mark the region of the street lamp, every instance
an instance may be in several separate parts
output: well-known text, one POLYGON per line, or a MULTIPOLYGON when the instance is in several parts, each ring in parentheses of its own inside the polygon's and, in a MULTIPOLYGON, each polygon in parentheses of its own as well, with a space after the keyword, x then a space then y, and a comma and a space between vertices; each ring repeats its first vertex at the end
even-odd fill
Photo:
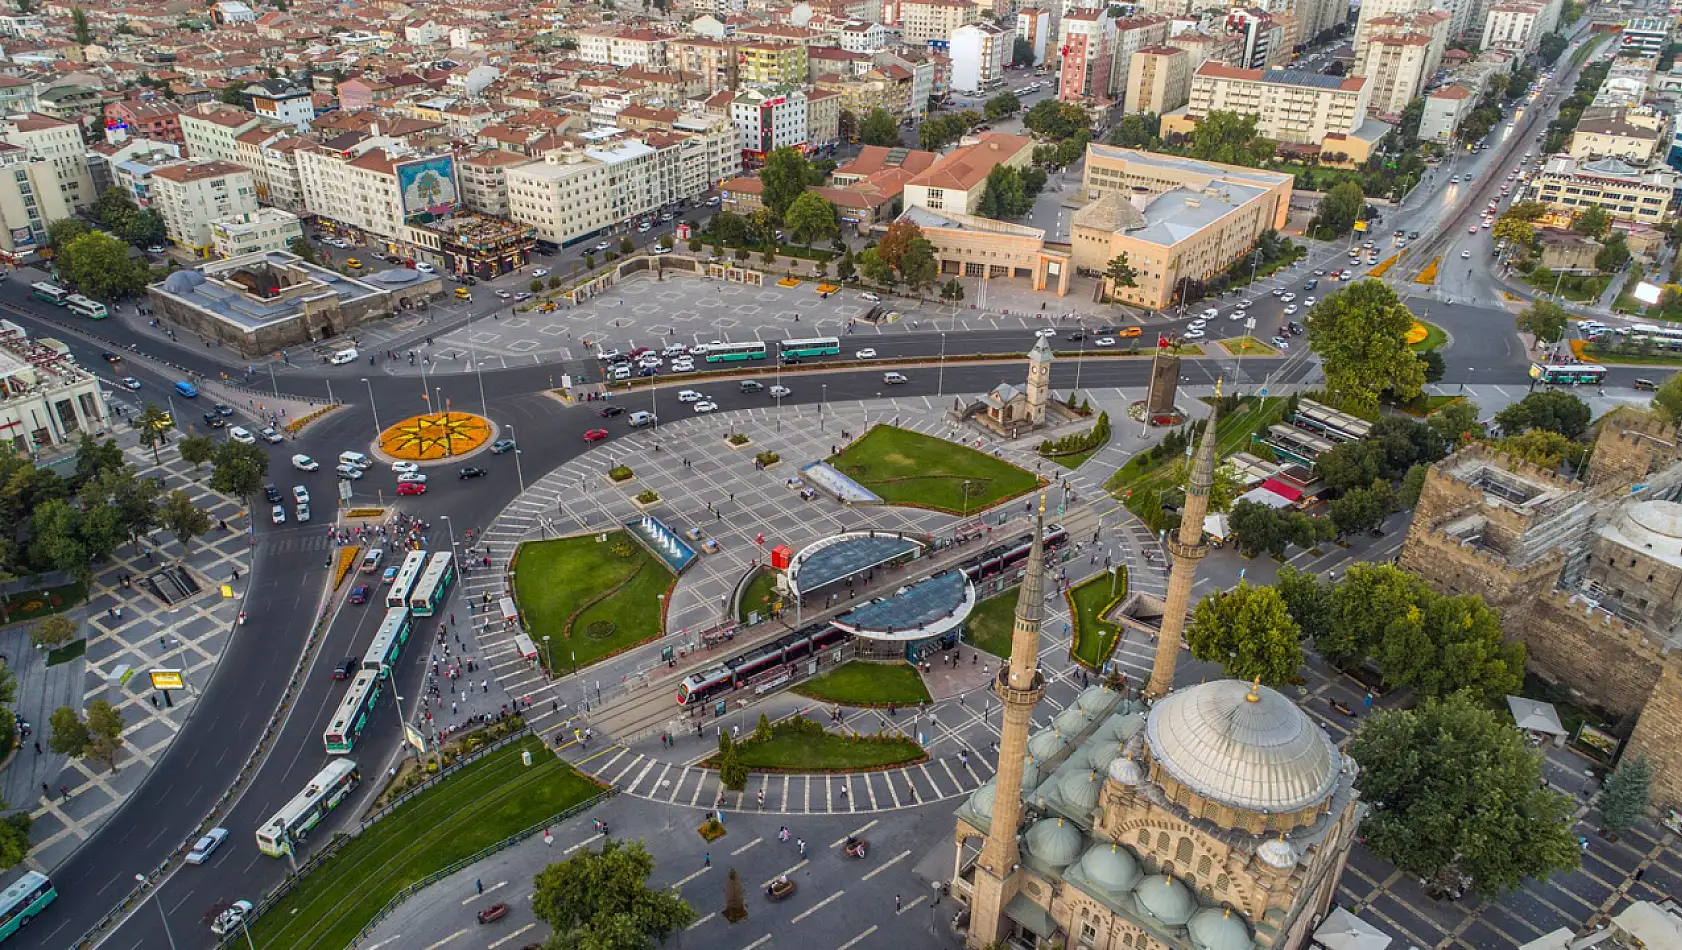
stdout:
POLYGON ((827 383, 822 383, 821 387, 819 416, 820 414, 820 431, 823 431, 824 425, 824 413, 827 400, 827 383))
MULTIPOLYGON (((394 698, 394 712, 399 723, 401 742, 414 748, 408 739, 408 734, 403 715, 402 705, 403 700, 398 690, 395 670, 387 663, 382 662, 380 666, 381 673, 389 680, 394 698)), ((415 756, 418 766, 419 762, 420 751, 416 748, 415 756)))
POLYGON ((370 399, 370 405, 376 430, 376 438, 377 440, 382 430, 378 420, 377 407, 375 403, 374 392, 371 385, 371 381, 367 378, 360 379, 366 385, 370 399))
POLYGON ((458 566, 463 564, 460 552, 458 548, 453 527, 453 521, 449 514, 442 514, 438 516, 448 524, 450 546, 458 566))
POLYGON ((943 381, 944 359, 944 351, 946 343, 946 333, 941 331, 941 346, 937 374, 937 398, 943 397, 943 381))
POLYGON ((520 487, 520 493, 523 494, 525 490, 523 475, 523 469, 520 459, 520 450, 518 446, 518 440, 514 438, 515 433, 513 424, 507 424, 510 439, 515 443, 514 450, 516 469, 520 487))
MULTIPOLYGON (((154 903, 158 908, 160 919, 163 923, 167 941, 168 941, 171 950, 175 950, 176 946, 168 926, 167 918, 160 900, 154 899, 154 903)), ((144 890, 147 883, 146 875, 137 873, 134 877, 144 890)))

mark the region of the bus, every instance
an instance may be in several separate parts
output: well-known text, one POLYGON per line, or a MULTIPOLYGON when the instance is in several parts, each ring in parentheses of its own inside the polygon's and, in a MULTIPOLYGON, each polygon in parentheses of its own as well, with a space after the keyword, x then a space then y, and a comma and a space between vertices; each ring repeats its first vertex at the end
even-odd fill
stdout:
POLYGON ((456 577, 456 571, 451 552, 439 552, 431 555, 427 568, 409 596, 409 609, 415 616, 430 617, 439 609, 456 577))
POLYGON ((1531 363, 1529 374, 1532 380, 1549 384, 1562 384, 1577 385, 1582 384, 1603 385, 1607 374, 1605 367, 1591 364, 1555 364, 1531 363))
POLYGON ((362 668, 367 671, 375 671, 394 666, 412 630, 412 620, 408 607, 399 606, 388 609, 363 660, 362 668))
POLYGON ((57 306, 64 306, 71 295, 69 291, 56 285, 45 282, 36 282, 31 285, 31 296, 57 306))
POLYGON ((349 753, 360 734, 369 722, 381 694, 380 673, 363 669, 356 674, 346 694, 323 736, 326 752, 330 755, 343 755, 349 753))
POLYGON ((56 890, 48 877, 38 872, 28 871, 19 879, 0 893, 0 942, 16 933, 56 899, 56 890))
POLYGON ((762 360, 766 358, 767 348, 763 340, 743 343, 725 343, 709 346, 705 354, 706 361, 710 363, 750 360, 762 360))
POLYGON ((780 342, 779 347, 782 356, 812 357, 825 356, 835 356, 840 354, 840 341, 836 338, 814 338, 801 340, 784 340, 780 342))
POLYGON ((74 314, 95 320, 105 319, 108 315, 108 310, 104 304, 81 295, 71 294, 66 299, 66 304, 69 311, 74 314))
POLYGON ((408 595, 424 569, 428 554, 425 550, 413 550, 407 554, 386 594, 385 603, 388 608, 406 607, 408 595))
POLYGON ((255 836, 260 852, 273 857, 282 857, 294 853, 294 844, 303 842, 311 830, 358 786, 360 779, 358 764, 350 758, 339 758, 331 761, 311 779, 305 788, 259 828, 255 836))

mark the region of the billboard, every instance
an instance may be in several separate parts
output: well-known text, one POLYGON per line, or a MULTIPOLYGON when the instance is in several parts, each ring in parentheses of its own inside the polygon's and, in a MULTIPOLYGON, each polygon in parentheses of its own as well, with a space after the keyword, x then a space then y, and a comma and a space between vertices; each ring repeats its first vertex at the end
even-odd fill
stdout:
POLYGON ((425 214, 441 216, 453 211, 458 201, 458 193, 453 156, 441 155, 394 165, 404 220, 425 214))

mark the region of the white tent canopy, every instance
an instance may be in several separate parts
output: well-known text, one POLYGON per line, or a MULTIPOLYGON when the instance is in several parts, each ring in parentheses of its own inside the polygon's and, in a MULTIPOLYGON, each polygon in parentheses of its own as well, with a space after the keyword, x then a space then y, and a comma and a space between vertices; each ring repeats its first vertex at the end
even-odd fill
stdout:
POLYGON ((1568 735, 1555 709, 1551 704, 1516 696, 1508 695, 1506 699, 1511 713, 1518 728, 1532 732, 1558 736, 1568 735))
POLYGON ((1315 942, 1328 950, 1385 950, 1393 939, 1372 925, 1340 907, 1336 907, 1314 933, 1315 942))

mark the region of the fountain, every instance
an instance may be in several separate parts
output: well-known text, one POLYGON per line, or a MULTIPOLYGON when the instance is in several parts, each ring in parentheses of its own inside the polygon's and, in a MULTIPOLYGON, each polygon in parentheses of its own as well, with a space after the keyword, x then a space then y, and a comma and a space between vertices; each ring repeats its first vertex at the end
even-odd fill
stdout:
POLYGON ((676 572, 680 573, 699 556, 696 551, 666 525, 652 515, 643 515, 639 519, 626 523, 627 531, 653 553, 664 561, 676 572))

